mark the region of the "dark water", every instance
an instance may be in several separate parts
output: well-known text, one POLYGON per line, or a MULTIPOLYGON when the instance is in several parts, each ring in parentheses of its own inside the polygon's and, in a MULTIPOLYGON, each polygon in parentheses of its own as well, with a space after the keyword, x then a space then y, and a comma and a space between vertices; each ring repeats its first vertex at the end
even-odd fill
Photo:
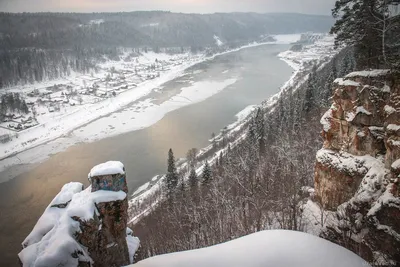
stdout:
POLYGON ((265 99, 278 92, 279 88, 291 75, 292 69, 276 56, 279 52, 289 49, 287 45, 267 45, 243 50, 237 52, 224 55, 196 66, 186 76, 166 84, 163 90, 164 94, 188 86, 184 81, 189 79, 197 81, 219 80, 231 77, 239 77, 238 81, 221 92, 202 102, 185 107, 167 114, 163 119, 150 127, 92 143, 78 145, 71 147, 65 152, 59 153, 25 173, 7 182, 0 184, 0 249, 1 253, 0 266, 18 266, 17 254, 20 250, 20 244, 29 233, 48 204, 64 184, 71 181, 78 181, 88 185, 87 174, 94 165, 110 160, 119 160, 124 163, 127 171, 128 185, 131 192, 158 174, 165 173, 168 148, 172 148, 177 157, 183 157, 188 149, 193 147, 200 148, 208 145, 208 140, 213 132, 217 133, 225 126, 235 121, 235 115, 248 105, 261 103, 265 99), (197 69, 203 72, 192 72, 197 69))

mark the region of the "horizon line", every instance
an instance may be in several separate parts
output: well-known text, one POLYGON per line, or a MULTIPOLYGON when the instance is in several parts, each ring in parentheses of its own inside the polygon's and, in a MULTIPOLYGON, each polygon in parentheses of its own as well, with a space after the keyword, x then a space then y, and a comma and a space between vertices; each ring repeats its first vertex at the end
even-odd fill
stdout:
POLYGON ((207 12, 203 13, 187 12, 180 12, 165 10, 134 10, 130 11, 112 11, 108 12, 102 11, 20 11, 16 12, 6 11, 0 11, 0 14, 17 14, 15 15, 22 14, 109 14, 128 13, 151 12, 168 13, 181 14, 185 14, 189 15, 192 14, 201 15, 224 14, 256 14, 260 15, 277 14, 284 14, 291 15, 289 14, 297 15, 320 16, 328 16, 333 18, 332 15, 328 14, 303 13, 297 12, 267 12, 245 11, 219 12, 207 12))

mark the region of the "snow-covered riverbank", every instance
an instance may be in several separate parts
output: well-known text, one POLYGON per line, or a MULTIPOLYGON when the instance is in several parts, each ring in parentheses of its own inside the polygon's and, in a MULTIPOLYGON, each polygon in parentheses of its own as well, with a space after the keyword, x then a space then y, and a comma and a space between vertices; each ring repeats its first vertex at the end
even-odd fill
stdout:
MULTIPOLYGON (((63 151, 70 146, 80 142, 89 142, 130 131, 147 127, 155 123, 172 110, 201 101, 219 92, 235 82, 234 77, 220 82, 194 82, 166 101, 158 105, 151 103, 151 99, 142 99, 165 83, 183 75, 186 69, 205 60, 210 60, 220 55, 237 51, 242 49, 272 43, 254 43, 237 49, 228 51, 209 57, 202 56, 179 65, 162 74, 159 78, 143 82, 133 89, 128 90, 115 96, 96 103, 76 107, 69 113, 54 117, 44 123, 21 132, 17 138, 8 143, 2 145, 0 168, 0 172, 15 165, 38 163, 46 159, 49 155, 63 151), (105 128, 104 125, 111 126, 105 128), (99 129, 99 125, 104 128, 99 129)), ((276 36, 276 44, 288 44, 299 40, 300 34, 276 36)), ((3 177, 1 183, 12 177, 3 177)))
MULTIPOLYGON (((269 107, 273 106, 279 99, 282 93, 292 87, 296 90, 298 86, 302 84, 307 78, 310 70, 314 64, 318 65, 322 65, 330 61, 334 55, 338 53, 334 48, 334 37, 329 35, 322 35, 320 39, 314 43, 306 46, 300 51, 287 51, 283 52, 278 55, 280 59, 286 62, 289 66, 293 68, 293 73, 289 80, 281 87, 279 92, 265 101, 263 105, 269 107)), ((156 176, 151 181, 146 183, 137 189, 133 194, 133 198, 129 201, 130 205, 130 223, 135 224, 144 216, 150 212, 156 206, 158 202, 163 200, 163 196, 160 192, 162 187, 163 181, 162 176, 156 176)), ((250 105, 236 115, 237 120, 225 129, 227 135, 233 135, 239 133, 234 142, 230 144, 232 148, 244 138, 246 133, 242 130, 251 117, 255 109, 257 109, 257 105, 250 105)), ((207 160, 211 164, 219 157, 220 153, 226 153, 227 147, 215 152, 207 160)), ((198 156, 199 157, 203 155, 212 149, 212 144, 200 150, 198 156)), ((201 161, 196 168, 197 173, 199 176, 204 168, 201 161)), ((185 162, 178 167, 185 168, 185 162)), ((221 134, 216 137, 216 139, 221 139, 221 134)))

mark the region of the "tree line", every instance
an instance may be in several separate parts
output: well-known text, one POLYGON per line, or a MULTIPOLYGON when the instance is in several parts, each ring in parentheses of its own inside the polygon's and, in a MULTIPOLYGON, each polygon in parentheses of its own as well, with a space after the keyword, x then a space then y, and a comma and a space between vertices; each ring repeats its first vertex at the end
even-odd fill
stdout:
POLYGON ((95 53, 80 51, 67 51, 53 50, 31 49, 0 51, 0 88, 6 87, 19 84, 24 84, 38 82, 45 80, 50 80, 68 76, 74 71, 82 73, 87 73, 92 70, 95 71, 95 65, 91 62, 95 53))
POLYGON ((29 109, 25 100, 21 97, 19 93, 14 93, 10 92, 12 93, 8 93, 1 95, 0 102, 0 121, 3 119, 6 114, 10 112, 12 113, 16 112, 25 114, 29 113, 29 109))
POLYGON ((169 47, 211 46, 215 44, 214 35, 219 36, 224 42, 247 41, 253 41, 265 34, 278 34, 313 31, 318 32, 326 32, 332 24, 332 19, 327 16, 322 16, 295 14, 272 14, 238 13, 194 14, 189 14, 154 11, 147 12, 94 13, 90 14, 74 13, 25 13, 21 14, 5 13, 0 13, 0 48, 5 49, 25 48, 30 47, 48 49, 70 49, 76 45, 87 47, 111 46, 134 47, 152 46, 169 47))

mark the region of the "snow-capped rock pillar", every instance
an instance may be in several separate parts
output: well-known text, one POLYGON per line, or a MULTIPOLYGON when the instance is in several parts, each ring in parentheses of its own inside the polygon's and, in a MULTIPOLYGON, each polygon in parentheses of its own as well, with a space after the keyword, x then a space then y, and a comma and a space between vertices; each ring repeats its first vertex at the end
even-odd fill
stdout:
MULTIPOLYGON (((94 266, 122 266, 130 264, 129 253, 126 238, 126 233, 128 217, 128 201, 126 197, 124 199, 98 203, 96 206, 99 214, 95 220, 91 220, 87 222, 81 222, 83 230, 81 235, 78 238, 81 244, 87 247, 92 259, 95 261, 94 266)), ((92 186, 92 193, 101 194, 101 192, 115 191, 116 192, 122 191, 128 193, 124 166, 121 162, 111 161, 96 166, 91 170, 88 176, 92 186)))
POLYGON ((91 182, 92 188, 92 192, 95 192, 99 190, 112 191, 123 191, 126 193, 128 193, 125 171, 124 165, 120 162, 114 161, 110 161, 93 167, 88 176, 89 181, 91 182))
POLYGON ((71 183, 64 185, 61 191, 53 200, 42 215, 32 231, 23 242, 23 250, 18 254, 21 265, 34 267, 41 266, 67 266, 76 267, 80 266, 103 267, 125 266, 133 263, 133 258, 139 246, 139 239, 133 236, 133 232, 127 227, 128 213, 127 187, 124 167, 121 162, 107 162, 94 167, 88 175, 93 187, 84 188, 82 183, 71 183))

